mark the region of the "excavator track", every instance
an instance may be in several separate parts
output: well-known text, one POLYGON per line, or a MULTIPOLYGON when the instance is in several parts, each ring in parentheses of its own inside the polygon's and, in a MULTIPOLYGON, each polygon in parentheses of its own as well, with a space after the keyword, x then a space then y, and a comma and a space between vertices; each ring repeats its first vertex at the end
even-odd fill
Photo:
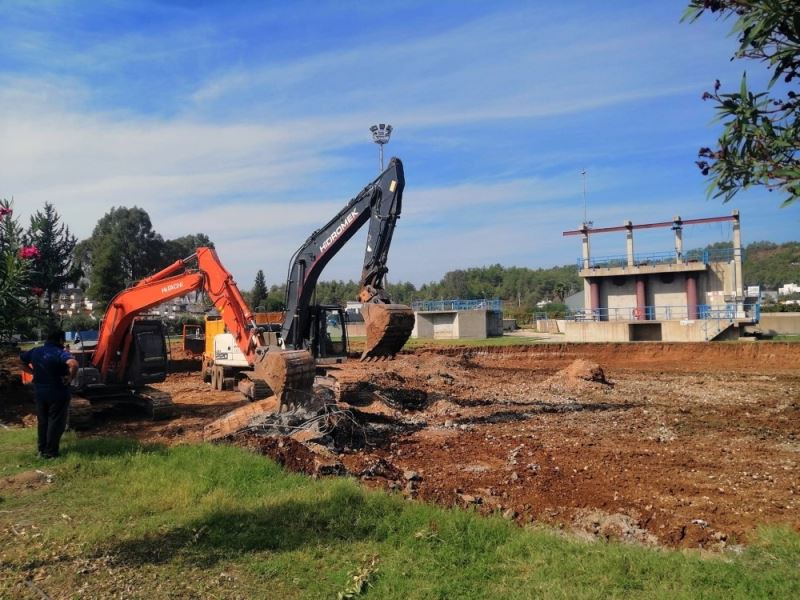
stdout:
POLYGON ((238 383, 238 389, 245 397, 248 401, 255 402, 267 398, 270 393, 270 389, 267 383, 262 379, 246 377, 238 383))
POLYGON ((91 402, 84 398, 72 398, 70 402, 68 414, 68 428, 72 430, 79 430, 88 429, 91 425, 93 421, 93 412, 91 402))
POLYGON ((367 340, 365 350, 359 360, 365 361, 392 358, 400 351, 410 336, 414 327, 415 317, 412 309, 405 305, 397 304, 365 303, 361 310, 365 323, 367 340))
POLYGON ((170 394, 149 386, 145 386, 136 392, 137 399, 144 407, 151 419, 155 421, 168 419, 175 416, 176 410, 170 394))

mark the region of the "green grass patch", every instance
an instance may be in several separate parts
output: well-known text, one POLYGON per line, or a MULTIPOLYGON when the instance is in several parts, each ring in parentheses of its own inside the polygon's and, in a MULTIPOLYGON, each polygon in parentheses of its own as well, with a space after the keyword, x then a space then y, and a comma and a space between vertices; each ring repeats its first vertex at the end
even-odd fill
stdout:
POLYGON ((474 338, 451 339, 409 339, 406 343, 404 347, 408 349, 434 345, 443 346, 491 347, 498 346, 504 346, 525 345, 539 343, 547 340, 539 335, 538 338, 534 332, 529 336, 507 336, 472 339, 474 338))
POLYGON ((794 343, 800 342, 800 335, 777 335, 769 338, 768 337, 768 341, 789 342, 796 342, 794 343))
POLYGON ((346 590, 364 598, 740 598, 800 596, 800 536, 787 530, 765 529, 758 542, 738 556, 717 557, 609 543, 586 543, 563 537, 542 528, 523 529, 497 517, 487 519, 469 511, 448 510, 361 488, 356 481, 343 478, 319 480, 285 472, 272 462, 232 446, 186 445, 167 448, 117 439, 65 439, 65 457, 46 463, 34 458, 34 431, 14 429, 0 432, 0 479, 38 469, 54 474, 54 481, 34 489, 0 489, 0 598, 37 597, 22 581, 29 579, 51 597, 214 597, 334 598, 346 590))

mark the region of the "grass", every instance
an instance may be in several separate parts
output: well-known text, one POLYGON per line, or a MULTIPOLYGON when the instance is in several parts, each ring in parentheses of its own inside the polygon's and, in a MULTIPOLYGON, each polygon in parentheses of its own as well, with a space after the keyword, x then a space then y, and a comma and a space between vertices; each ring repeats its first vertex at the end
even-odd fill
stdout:
POLYGON ((65 439, 66 456, 47 464, 33 457, 34 433, 29 429, 0 430, 0 478, 37 468, 56 474, 53 483, 34 490, 0 491, 0 598, 50 597, 217 598, 241 597, 332 598, 348 590, 360 598, 715 598, 800 597, 800 536, 785 529, 764 530, 757 543, 738 556, 714 557, 611 543, 582 543, 543 529, 523 529, 498 517, 487 518, 468 511, 447 510, 368 490, 349 479, 316 480, 285 472, 270 461, 234 447, 202 445, 145 446, 123 439, 65 439))
POLYGON ((787 342, 796 342, 794 343, 800 342, 800 335, 778 335, 768 338, 768 341, 787 342))
POLYGON ((529 336, 509 336, 482 338, 440 339, 422 339, 412 338, 407 341, 404 348, 412 348, 435 345, 448 346, 485 347, 496 346, 504 346, 525 345, 543 342, 545 338, 538 337, 533 333, 529 336))

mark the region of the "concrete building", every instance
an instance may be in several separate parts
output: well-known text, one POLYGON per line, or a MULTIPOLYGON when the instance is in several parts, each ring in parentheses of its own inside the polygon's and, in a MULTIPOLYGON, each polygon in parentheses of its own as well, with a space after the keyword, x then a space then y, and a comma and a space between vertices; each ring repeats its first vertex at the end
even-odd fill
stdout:
POLYGON ((54 311, 61 316, 72 316, 82 314, 89 315, 95 307, 95 302, 87 298, 83 290, 75 287, 61 289, 54 298, 53 307, 54 311))
POLYGON ((746 304, 742 273, 742 248, 739 213, 735 210, 731 216, 688 220, 675 217, 672 221, 635 225, 629 221, 619 227, 593 228, 585 226, 563 235, 581 235, 582 247, 579 269, 584 282, 584 310, 576 313, 574 319, 566 323, 565 333, 567 341, 699 341, 738 336, 740 327, 758 320, 758 304, 746 304), (683 227, 713 222, 731 222, 733 248, 685 252, 683 246, 683 227), (674 231, 674 249, 666 252, 638 254, 634 250, 634 230, 669 226, 674 231), (626 237, 626 254, 595 259, 590 254, 590 235, 623 232, 626 237))
POLYGON ((440 339, 485 338, 503 335, 502 303, 499 299, 491 300, 479 299, 477 300, 454 300, 415 302, 411 305, 415 313, 415 324, 412 334, 412 338, 440 339))

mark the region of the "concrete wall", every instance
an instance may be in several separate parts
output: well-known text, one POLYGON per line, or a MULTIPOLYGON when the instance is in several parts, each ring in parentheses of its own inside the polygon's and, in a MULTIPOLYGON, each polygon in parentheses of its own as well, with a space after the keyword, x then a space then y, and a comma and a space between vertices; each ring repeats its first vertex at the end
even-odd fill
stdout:
POLYGON ((437 311, 415 312, 415 325, 411 336, 415 338, 440 339, 483 338, 490 336, 501 336, 503 331, 503 321, 501 312, 481 310, 467 310, 463 311, 437 311))
POLYGON ((748 328, 748 330, 756 330, 768 335, 800 335, 800 313, 762 313, 758 324, 748 328))
POLYGON ((706 323, 704 320, 687 320, 666 321, 662 322, 662 337, 664 341, 675 342, 693 342, 706 341, 706 335, 713 336, 717 334, 717 323, 714 319, 706 323))
MULTIPOLYGON (((456 329, 454 333, 456 338, 487 338, 487 311, 477 310, 458 311, 456 319, 456 329)), ((500 328, 502 332, 502 321, 500 328)))
POLYGON ((456 320, 457 314, 454 312, 439 312, 437 313, 430 313, 428 316, 432 324, 433 332, 434 339, 452 339, 457 337, 457 331, 456 320))
POLYGON ((347 334, 348 338, 357 337, 366 337, 366 329, 365 324, 362 320, 361 322, 347 322, 346 325, 347 334))
POLYGON ((541 333, 559 333, 559 330, 557 321, 553 319, 537 319, 536 322, 535 331, 541 333))
MULTIPOLYGON (((647 287, 646 302, 648 306, 665 306, 686 307, 686 275, 687 269, 698 276, 698 304, 718 305, 725 304, 725 296, 731 296, 735 287, 735 270, 732 262, 711 262, 704 268, 702 264, 692 263, 685 265, 663 265, 656 267, 626 267, 599 270, 607 276, 597 277, 600 283, 600 298, 601 308, 609 308, 610 318, 614 318, 615 309, 631 309, 636 307, 635 286, 635 275, 646 277, 647 287), (614 282, 624 277, 624 283, 620 286, 614 282)), ((590 297, 588 280, 584 279, 584 296, 585 306, 589 307, 590 297)), ((585 270, 580 273, 583 277, 591 276, 592 271, 585 270)), ((623 315, 624 310, 619 310, 616 314, 623 315)))
MULTIPOLYGON (((663 306, 686 307, 687 301, 685 290, 686 282, 686 275, 683 273, 664 273, 649 276, 647 282, 647 305, 652 306, 659 307, 663 306)), ((656 315, 656 318, 663 318, 662 315, 656 315)))
POLYGON ((704 276, 699 279, 698 284, 698 301, 700 304, 719 305, 725 304, 725 296, 730 296, 733 292, 733 276, 734 270, 731 263, 726 263, 717 262, 708 264, 708 269, 704 276))
POLYGON ((700 320, 674 320, 658 323, 602 322, 581 322, 565 321, 565 341, 572 342, 616 342, 639 341, 692 342, 698 342, 707 341, 706 336, 713 338, 720 334, 718 339, 734 339, 738 337, 739 327, 728 327, 728 323, 723 322, 719 324, 724 330, 720 333, 717 329, 717 322, 713 320, 708 322, 700 320))
POLYGON ((612 321, 606 322, 587 322, 565 321, 565 341, 572 342, 625 342, 629 341, 629 333, 628 322, 621 321, 617 322, 612 321))
POLYGON ((635 278, 628 276, 623 279, 611 277, 602 279, 600 286, 600 298, 601 306, 609 309, 609 318, 614 318, 616 312, 612 309, 627 309, 624 311, 620 311, 620 319, 623 313, 627 315, 630 309, 636 307, 635 278), (615 278, 617 281, 622 280, 622 285, 615 284, 615 278))
POLYGON ((428 313, 415 312, 415 324, 411 336, 413 338, 424 338, 431 339, 434 337, 433 322, 428 313))

